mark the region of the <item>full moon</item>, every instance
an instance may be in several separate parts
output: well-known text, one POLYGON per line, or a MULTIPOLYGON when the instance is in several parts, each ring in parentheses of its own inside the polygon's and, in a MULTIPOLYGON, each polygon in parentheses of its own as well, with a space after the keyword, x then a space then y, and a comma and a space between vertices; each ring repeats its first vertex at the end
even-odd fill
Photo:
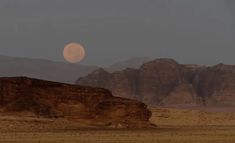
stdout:
POLYGON ((64 47, 63 54, 65 60, 71 63, 77 63, 81 61, 85 58, 85 51, 84 47, 80 44, 76 43, 71 43, 69 44, 64 47))

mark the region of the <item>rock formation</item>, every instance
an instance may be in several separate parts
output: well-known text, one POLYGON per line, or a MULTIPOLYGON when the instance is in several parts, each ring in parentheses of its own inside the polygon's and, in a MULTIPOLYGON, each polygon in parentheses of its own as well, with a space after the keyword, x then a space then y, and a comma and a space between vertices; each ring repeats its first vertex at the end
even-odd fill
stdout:
POLYGON ((94 86, 97 87, 103 87, 107 88, 111 90, 115 96, 119 96, 124 97, 137 99, 147 104, 152 105, 188 105, 192 106, 197 105, 220 105, 233 106, 235 102, 235 66, 232 66, 220 64, 215 66, 210 67, 195 65, 182 65, 171 59, 158 59, 151 61, 144 64, 138 69, 128 69, 111 73, 105 71, 100 69, 92 73, 85 77, 78 79, 77 84, 94 86))
POLYGON ((197 92, 198 96, 202 97, 204 104, 213 105, 215 104, 220 105, 226 106, 235 105, 235 66, 229 65, 219 64, 212 67, 208 67, 198 71, 194 79, 193 84, 197 92))
POLYGON ((39 116, 58 118, 62 117, 86 124, 91 125, 97 126, 130 127, 150 127, 149 119, 151 116, 151 112, 148 110, 146 105, 138 101, 134 100, 126 99, 112 96, 110 91, 102 88, 98 88, 88 87, 76 85, 72 85, 34 79, 23 77, 16 77, 8 78, 2 77, 4 78, 0 78, 0 111, 9 113, 10 112, 29 112, 39 116))
POLYGON ((178 86, 183 83, 184 83, 184 79, 182 75, 181 66, 173 60, 169 59, 158 59, 160 60, 155 60, 144 64, 139 70, 138 79, 138 93, 142 100, 147 103, 152 104, 154 104, 154 102, 159 103, 167 96, 178 86))

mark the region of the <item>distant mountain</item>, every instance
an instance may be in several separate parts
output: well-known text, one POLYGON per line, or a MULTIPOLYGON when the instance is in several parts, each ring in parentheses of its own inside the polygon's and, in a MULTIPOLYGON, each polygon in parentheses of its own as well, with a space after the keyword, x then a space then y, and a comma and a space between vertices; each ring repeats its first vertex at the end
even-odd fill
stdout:
POLYGON ((89 66, 59 62, 55 62, 47 60, 36 59, 24 58, 19 58, 3 56, 0 56, 0 76, 2 77, 21 76, 25 76, 42 79, 60 82, 70 83, 74 83, 78 77, 84 76, 98 68, 94 66, 89 66))
POLYGON ((136 57, 138 58, 133 58, 123 61, 121 61, 117 62, 106 68, 107 71, 111 72, 116 71, 123 70, 127 68, 138 68, 143 64, 149 61, 150 61, 150 59, 146 57, 136 57))
POLYGON ((103 87, 111 90, 115 96, 125 97, 133 99, 137 99, 146 103, 150 105, 162 105, 167 106, 171 105, 190 106, 202 105, 221 106, 235 106, 235 66, 229 65, 220 64, 210 67, 203 66, 197 65, 183 65, 178 63, 174 60, 170 59, 158 59, 151 61, 144 64, 138 69, 134 69, 128 68, 124 70, 110 73, 102 69, 99 69, 92 73, 82 78, 78 79, 77 84, 94 86, 97 87, 103 87))

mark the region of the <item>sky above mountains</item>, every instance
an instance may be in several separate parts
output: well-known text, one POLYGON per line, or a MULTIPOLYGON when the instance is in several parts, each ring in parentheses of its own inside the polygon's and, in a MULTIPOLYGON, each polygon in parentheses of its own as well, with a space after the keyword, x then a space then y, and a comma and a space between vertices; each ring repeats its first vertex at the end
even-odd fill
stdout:
POLYGON ((234 64, 235 58, 235 1, 231 0, 96 0, 39 0, 0 0, 0 16, 1 20, 0 27, 0 54, 9 56, 47 59, 57 61, 63 61, 62 50, 67 43, 76 42, 83 44, 87 52, 87 57, 82 63, 96 65, 108 65, 118 61, 134 57, 144 57, 157 58, 162 57, 173 58, 182 63, 212 64, 221 63, 234 64))

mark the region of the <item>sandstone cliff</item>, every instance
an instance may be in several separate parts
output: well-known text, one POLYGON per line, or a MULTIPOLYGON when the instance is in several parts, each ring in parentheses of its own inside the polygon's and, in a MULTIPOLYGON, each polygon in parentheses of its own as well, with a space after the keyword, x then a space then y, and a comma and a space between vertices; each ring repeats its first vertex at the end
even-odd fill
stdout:
POLYGON ((58 118, 65 118, 85 124, 97 126, 126 127, 150 127, 149 119, 151 116, 151 112, 148 110, 146 105, 140 102, 133 100, 116 97, 112 96, 111 91, 101 88, 95 88, 76 85, 72 85, 40 80, 23 77, 17 77, 7 78, 3 77, 5 78, 0 78, 0 111, 3 113, 12 113, 29 112, 34 114, 38 116, 58 118))
POLYGON ((219 64, 212 67, 208 67, 198 71, 193 81, 193 84, 197 92, 198 96, 202 97, 204 104, 210 105, 214 105, 214 104, 226 106, 235 105, 235 66, 231 65, 230 65, 219 64))

